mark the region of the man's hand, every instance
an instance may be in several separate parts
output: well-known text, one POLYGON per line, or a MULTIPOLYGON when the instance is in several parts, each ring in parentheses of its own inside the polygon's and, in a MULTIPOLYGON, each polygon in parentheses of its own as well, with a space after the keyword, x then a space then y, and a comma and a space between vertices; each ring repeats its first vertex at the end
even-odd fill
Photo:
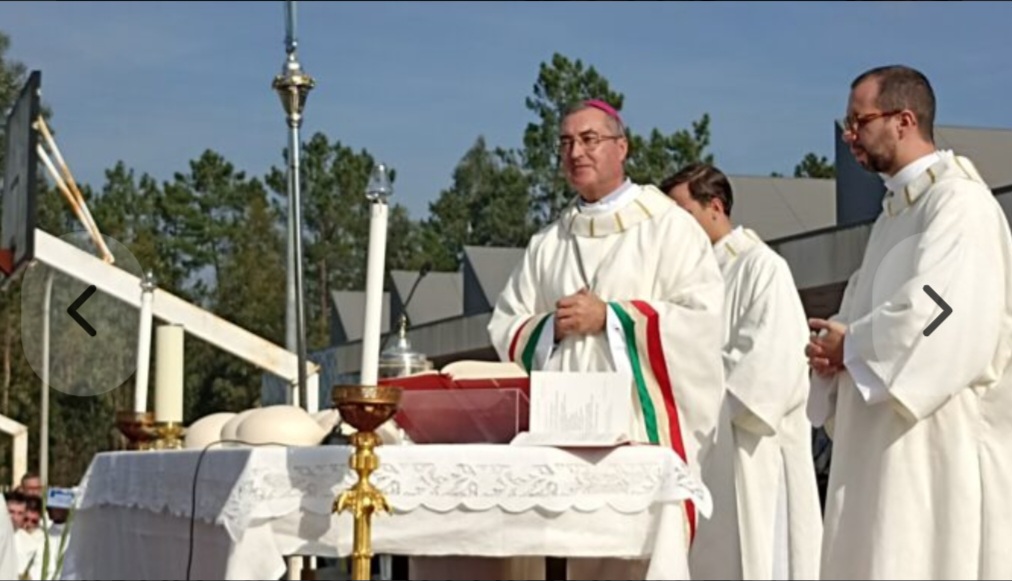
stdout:
POLYGON ((809 320, 809 326, 815 332, 811 338, 805 352, 809 360, 810 367, 820 376, 826 378, 830 377, 843 369, 844 338, 848 329, 843 323, 814 318, 809 320))
POLYGON ((605 303, 586 289, 582 289, 575 294, 564 297, 557 302, 555 316, 555 337, 557 341, 561 340, 570 335, 589 335, 604 331, 606 321, 607 307, 605 303))

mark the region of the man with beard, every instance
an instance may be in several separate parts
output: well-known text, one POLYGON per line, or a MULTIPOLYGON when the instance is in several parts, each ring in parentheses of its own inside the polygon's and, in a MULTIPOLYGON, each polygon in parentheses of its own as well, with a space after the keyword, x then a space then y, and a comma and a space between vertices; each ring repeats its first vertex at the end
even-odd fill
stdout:
POLYGON ((815 375, 808 408, 814 425, 824 425, 835 440, 825 516, 821 577, 837 579, 1012 579, 1012 556, 1006 544, 1012 530, 1012 404, 1012 237, 1003 211, 969 159, 935 148, 933 137, 935 98, 930 84, 922 73, 902 65, 869 69, 852 83, 844 135, 859 164, 882 175, 887 188, 882 211, 873 227, 861 267, 849 280, 838 314, 829 320, 811 319, 814 335, 805 351, 815 375), (953 310, 940 324, 940 299, 953 310))

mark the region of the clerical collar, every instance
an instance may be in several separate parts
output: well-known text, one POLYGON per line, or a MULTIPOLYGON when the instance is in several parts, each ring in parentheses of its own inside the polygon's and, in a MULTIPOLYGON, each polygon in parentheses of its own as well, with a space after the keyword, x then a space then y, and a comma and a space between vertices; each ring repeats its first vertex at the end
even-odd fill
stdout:
POLYGON ((903 191, 906 186, 923 173, 930 167, 941 159, 938 150, 927 154, 908 164, 894 175, 890 177, 884 174, 880 174, 883 178, 886 187, 889 192, 899 193, 903 191))
POLYGON ((581 214, 597 215, 610 213, 626 205, 635 197, 636 189, 632 187, 631 179, 627 179, 614 191, 595 202, 588 202, 578 195, 577 208, 581 214))
MULTIPOLYGON (((952 175, 958 175, 967 179, 981 183, 985 183, 970 160, 956 155, 952 150, 940 150, 922 159, 934 157, 935 161, 920 171, 911 180, 901 183, 897 180, 897 186, 902 189, 888 192, 882 201, 883 210, 891 217, 899 215, 907 208, 914 206, 920 198, 924 194, 935 184, 952 175)), ((903 174, 914 164, 910 165, 895 176, 895 178, 904 178, 903 174)))
POLYGON ((735 237, 736 233, 742 230, 742 226, 738 225, 733 228, 726 234, 714 243, 714 248, 720 248, 727 244, 735 237))
POLYGON ((719 266, 723 268, 728 263, 734 260, 742 253, 761 241, 757 234, 753 231, 740 225, 738 225, 714 244, 714 250, 719 266))

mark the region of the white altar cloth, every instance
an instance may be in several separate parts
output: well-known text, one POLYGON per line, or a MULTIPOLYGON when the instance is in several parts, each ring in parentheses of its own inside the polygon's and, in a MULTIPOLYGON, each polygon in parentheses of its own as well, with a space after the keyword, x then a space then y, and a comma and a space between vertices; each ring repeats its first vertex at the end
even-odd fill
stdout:
MULTIPOLYGON (((568 450, 490 445, 419 445, 378 447, 381 467, 370 479, 387 497, 394 512, 373 517, 373 553, 418 556, 532 556, 649 558, 648 579, 687 579, 687 534, 683 500, 691 499, 708 514, 710 497, 672 450, 653 446, 627 446, 614 449, 568 450)), ((349 448, 336 445, 307 448, 259 447, 208 450, 198 475, 191 579, 273 579, 285 573, 284 555, 346 556, 351 553, 352 525, 351 514, 331 515, 334 498, 357 479, 348 466, 349 448)), ((96 455, 84 479, 64 565, 65 579, 186 579, 194 473, 200 451, 115 452, 96 455)))

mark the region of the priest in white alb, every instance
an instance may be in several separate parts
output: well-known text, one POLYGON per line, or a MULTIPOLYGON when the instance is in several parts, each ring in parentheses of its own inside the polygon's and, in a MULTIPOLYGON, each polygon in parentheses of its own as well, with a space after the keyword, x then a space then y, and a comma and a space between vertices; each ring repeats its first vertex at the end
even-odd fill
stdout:
POLYGON ((712 242, 726 285, 723 360, 727 392, 716 447, 703 474, 714 500, 714 515, 701 525, 690 563, 694 579, 818 579, 822 521, 811 446, 811 425, 805 413, 810 387, 807 363, 803 352, 809 336, 805 313, 787 261, 766 245, 752 229, 731 223, 734 194, 728 177, 711 165, 694 162, 661 183, 661 188, 700 223, 712 242))
POLYGON ((856 160, 867 169, 882 174, 887 190, 861 265, 849 281, 837 316, 809 322, 818 333, 806 348, 815 375, 810 402, 813 423, 825 425, 833 440, 821 573, 823 579, 1011 579, 1012 573, 1012 363, 1012 238, 1003 210, 969 159, 935 148, 933 136, 935 97, 929 81, 920 72, 898 65, 863 72, 852 84, 844 135, 856 160))
MULTIPOLYGON (((577 106, 565 115, 560 128, 559 154, 568 183, 578 193, 556 221, 535 234, 497 301, 488 329, 493 344, 503 359, 517 362, 530 371, 618 371, 628 373, 635 416, 635 439, 673 448, 696 476, 716 425, 723 388, 721 356, 723 283, 708 240, 699 225, 656 187, 636 185, 625 176, 624 165, 629 146, 622 121, 613 106, 593 99, 577 106)), ((686 515, 691 537, 696 525, 695 509, 687 502, 686 515)), ((631 578, 616 570, 614 578, 631 578)), ((684 547, 671 547, 671 551, 686 551, 684 547)))

